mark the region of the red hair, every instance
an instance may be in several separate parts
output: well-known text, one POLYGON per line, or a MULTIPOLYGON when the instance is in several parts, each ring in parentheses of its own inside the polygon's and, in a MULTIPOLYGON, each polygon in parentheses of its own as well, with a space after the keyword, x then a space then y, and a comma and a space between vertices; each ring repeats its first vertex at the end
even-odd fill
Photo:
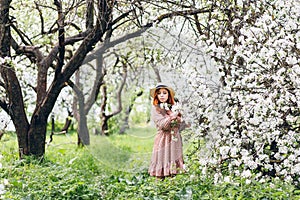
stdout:
MULTIPOLYGON (((171 94, 169 90, 167 88, 163 88, 166 89, 168 92, 168 99, 166 103, 173 105, 175 104, 175 102, 174 98, 171 94)), ((158 90, 162 88, 157 88, 159 89, 156 89, 153 100, 153 102, 152 102, 155 107, 157 105, 161 102, 158 100, 158 90)))

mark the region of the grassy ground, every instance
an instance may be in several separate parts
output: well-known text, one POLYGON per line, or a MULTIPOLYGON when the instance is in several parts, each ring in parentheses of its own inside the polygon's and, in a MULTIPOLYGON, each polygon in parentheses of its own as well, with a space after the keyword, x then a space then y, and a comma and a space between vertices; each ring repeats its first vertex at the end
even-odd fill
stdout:
POLYGON ((155 131, 153 128, 133 128, 124 135, 113 135, 109 137, 100 137, 95 135, 91 136, 91 146, 87 147, 90 153, 100 162, 105 165, 109 168, 122 171, 138 173, 146 170, 149 164, 150 157, 151 155, 153 142, 155 131))
MULTIPOLYGON (((250 184, 241 179, 234 179, 233 183, 227 183, 215 185, 213 181, 213 177, 214 173, 207 177, 201 176, 202 172, 196 162, 190 159, 186 160, 190 167, 187 173, 160 181, 148 176, 147 169, 149 164, 155 132, 155 129, 151 127, 138 127, 130 129, 125 135, 114 135, 107 137, 91 135, 91 146, 84 148, 77 148, 77 134, 55 135, 53 142, 46 146, 46 154, 43 162, 30 159, 19 161, 18 156, 16 138, 14 134, 6 134, 0 142, 0 152, 3 156, 0 162, 3 166, 0 169, 0 184, 5 184, 6 194, 0 195, 0 199, 25 200, 48 199, 88 199, 201 199, 300 199, 300 191, 294 186, 283 181, 277 180, 267 183, 251 182, 250 184)), ((185 155, 190 147, 188 143, 184 143, 185 155)))

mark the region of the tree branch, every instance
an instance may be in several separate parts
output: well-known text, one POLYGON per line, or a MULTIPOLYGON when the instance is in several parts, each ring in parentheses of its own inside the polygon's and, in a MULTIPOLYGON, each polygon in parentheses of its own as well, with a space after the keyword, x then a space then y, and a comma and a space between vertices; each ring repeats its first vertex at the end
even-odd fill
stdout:
POLYGON ((159 17, 152 22, 147 24, 149 25, 153 25, 153 23, 159 23, 165 19, 170 18, 177 16, 182 16, 184 17, 190 15, 194 15, 202 13, 207 13, 211 11, 211 9, 207 8, 203 8, 201 9, 196 9, 180 11, 176 11, 160 15, 159 17))
POLYGON ((86 27, 87 29, 91 29, 93 28, 94 16, 93 1, 94 0, 87 0, 86 5, 87 5, 86 16, 86 27))
POLYGON ((64 20, 65 16, 64 16, 62 7, 61 3, 57 0, 54 0, 54 4, 57 6, 58 18, 57 22, 58 28, 58 37, 59 43, 58 52, 59 50, 58 62, 57 66, 55 70, 55 79, 57 79, 60 75, 64 64, 65 50, 65 37, 64 20))
POLYGON ((4 99, 0 99, 0 106, 9 116, 9 112, 8 105, 4 99))
POLYGON ((39 4, 36 2, 35 1, 36 10, 37 8, 40 17, 41 23, 41 32, 42 36, 45 32, 44 29, 45 31, 44 26, 44 20, 43 16, 42 11, 40 8, 39 4))
POLYGON ((125 84, 127 76, 127 68, 125 63, 123 63, 124 70, 122 78, 122 82, 119 84, 121 84, 117 92, 116 96, 118 104, 118 106, 117 110, 112 113, 108 115, 107 114, 107 118, 111 118, 112 116, 116 115, 122 111, 122 100, 121 96, 122 96, 121 94, 125 84))
MULTIPOLYGON (((126 34, 126 35, 111 42, 104 43, 104 44, 93 53, 88 55, 87 56, 84 61, 83 64, 90 62, 95 59, 101 54, 102 54, 108 49, 128 40, 131 39, 135 38, 140 36, 150 28, 156 23, 160 23, 162 20, 175 16, 194 15, 194 16, 201 13, 205 13, 211 11, 208 9, 203 8, 203 9, 192 10, 186 11, 176 11, 169 13, 161 15, 151 22, 143 26, 138 30, 132 33, 126 34)), ((129 12, 123 14, 111 23, 115 24, 122 19, 128 16, 131 11, 127 11, 129 12)))

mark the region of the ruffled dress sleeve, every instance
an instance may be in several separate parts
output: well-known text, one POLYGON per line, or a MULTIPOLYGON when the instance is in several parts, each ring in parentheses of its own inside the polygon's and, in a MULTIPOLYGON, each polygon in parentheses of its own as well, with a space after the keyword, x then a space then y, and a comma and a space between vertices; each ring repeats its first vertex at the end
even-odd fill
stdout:
POLYGON ((157 106, 152 106, 152 110, 151 113, 152 119, 154 122, 158 130, 169 131, 171 128, 171 121, 172 121, 170 116, 168 115, 166 111, 162 109, 157 106))

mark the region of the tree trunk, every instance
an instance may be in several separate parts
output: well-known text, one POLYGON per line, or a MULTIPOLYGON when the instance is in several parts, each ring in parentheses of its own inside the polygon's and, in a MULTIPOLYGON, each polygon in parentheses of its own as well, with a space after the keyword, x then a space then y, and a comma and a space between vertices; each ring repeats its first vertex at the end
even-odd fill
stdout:
POLYGON ((68 110, 68 117, 66 118, 64 126, 61 130, 61 132, 66 132, 67 133, 70 126, 72 122, 71 118, 73 117, 72 112, 68 110))
POLYGON ((79 147, 81 144, 82 146, 89 145, 90 145, 90 140, 89 131, 87 125, 87 119, 86 115, 81 115, 78 121, 78 128, 77 133, 78 131, 78 138, 79 138, 78 143, 79 147))
POLYGON ((105 112, 106 112, 107 100, 107 88, 105 84, 104 82, 104 84, 101 89, 102 89, 102 102, 100 107, 101 113, 100 111, 101 126, 100 124, 101 129, 100 131, 101 135, 107 135, 108 127, 108 119, 105 112))
POLYGON ((131 100, 130 104, 127 108, 125 114, 125 116, 123 124, 120 130, 120 134, 124 134, 126 129, 130 128, 129 127, 129 124, 128 119, 129 121, 129 116, 131 112, 134 105, 135 100, 144 93, 143 92, 142 90, 135 95, 133 97, 131 100))
POLYGON ((52 114, 51 117, 51 131, 50 138, 48 144, 52 142, 53 141, 53 137, 55 130, 55 123, 54 114, 52 114))
POLYGON ((29 143, 28 141, 30 155, 33 155, 37 157, 41 157, 44 155, 45 151, 46 134, 47 120, 43 115, 39 116, 34 116, 32 119, 28 133, 29 143))
POLYGON ((80 71, 77 71, 75 75, 75 84, 70 82, 70 84, 69 84, 72 88, 76 95, 74 96, 73 105, 73 113, 75 118, 78 123, 77 136, 78 134, 78 140, 77 144, 80 146, 83 145, 88 145, 90 144, 90 140, 89 131, 87 125, 87 119, 86 114, 84 108, 85 101, 84 99, 84 95, 80 88, 80 71))
POLYGON ((109 118, 104 115, 101 117, 101 129, 100 131, 101 135, 106 135, 107 137, 109 129, 108 124, 108 122, 109 118))
POLYGON ((125 114, 125 116, 123 124, 121 128, 120 127, 120 132, 118 133, 123 134, 124 134, 127 129, 129 129, 129 116, 133 107, 133 104, 130 104, 127 108, 125 114))
POLYGON ((79 98, 78 99, 79 112, 78 125, 78 136, 80 140, 79 142, 78 140, 78 145, 84 145, 82 146, 88 145, 90 144, 90 140, 89 131, 87 125, 87 117, 84 111, 84 97, 82 93, 78 94, 80 95, 77 94, 79 98))
MULTIPOLYGON (((12 120, 15 126, 16 131, 18 140, 19 152, 20 158, 25 154, 29 154, 28 142, 28 138, 27 136, 29 128, 29 124, 25 113, 22 93, 20 85, 15 72, 12 65, 8 63, 2 63, 0 67, 0 73, 4 81, 3 86, 7 93, 9 103, 7 105, 3 100, 3 106, 0 107, 5 107, 8 109, 5 109, 11 117, 12 120)), ((10 57, 11 38, 9 22, 9 9, 11 0, 0 0, 0 54, 1 58, 10 57)))

